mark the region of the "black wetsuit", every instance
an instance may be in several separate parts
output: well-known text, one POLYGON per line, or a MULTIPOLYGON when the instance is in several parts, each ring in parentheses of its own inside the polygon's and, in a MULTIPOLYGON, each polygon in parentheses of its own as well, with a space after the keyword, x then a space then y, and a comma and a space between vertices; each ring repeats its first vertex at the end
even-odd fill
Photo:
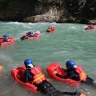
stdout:
MULTIPOLYGON (((78 74, 75 70, 76 69, 70 69, 66 70, 63 70, 67 72, 67 74, 68 75, 64 76, 57 74, 55 75, 61 78, 67 79, 68 78, 78 81, 80 81, 80 79, 79 75, 78 74)), ((86 81, 81 81, 82 82, 88 84, 95 84, 93 82, 95 81, 91 78, 87 76, 86 81)))
POLYGON ((33 74, 29 71, 32 69, 26 69, 24 73, 25 77, 24 82, 29 82, 33 80, 33 74))
POLYGON ((3 38, 3 39, 0 43, 0 44, 4 42, 9 42, 7 38, 3 38))
POLYGON ((36 85, 38 89, 38 91, 39 91, 47 96, 80 96, 81 93, 76 91, 74 92, 61 92, 54 87, 53 85, 48 82, 49 81, 44 80, 44 81, 37 85, 36 85))
POLYGON ((27 36, 23 36, 19 39, 24 40, 29 38, 27 37, 33 37, 33 35, 27 34, 27 36))
POLYGON ((56 74, 58 77, 66 79, 68 78, 78 81, 80 80, 79 76, 76 72, 75 69, 70 69, 66 70, 63 71, 67 72, 67 75, 65 76, 61 76, 63 75, 56 74))
MULTIPOLYGON (((38 88, 36 89, 47 96, 80 96, 80 93, 78 92, 61 92, 56 89, 53 85, 48 82, 48 81, 45 80, 43 81, 39 84, 32 83, 38 88)), ((24 82, 29 82, 33 80, 33 74, 29 71, 31 70, 27 68, 24 73, 25 74, 25 78, 24 82)))

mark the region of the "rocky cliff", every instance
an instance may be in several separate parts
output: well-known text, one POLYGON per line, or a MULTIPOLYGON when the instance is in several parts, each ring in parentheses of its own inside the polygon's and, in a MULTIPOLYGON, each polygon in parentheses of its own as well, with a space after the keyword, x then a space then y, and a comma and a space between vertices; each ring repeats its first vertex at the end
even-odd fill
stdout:
POLYGON ((64 22, 81 23, 91 23, 96 24, 96 0, 0 0, 0 20, 5 21, 14 21, 31 22, 64 22))

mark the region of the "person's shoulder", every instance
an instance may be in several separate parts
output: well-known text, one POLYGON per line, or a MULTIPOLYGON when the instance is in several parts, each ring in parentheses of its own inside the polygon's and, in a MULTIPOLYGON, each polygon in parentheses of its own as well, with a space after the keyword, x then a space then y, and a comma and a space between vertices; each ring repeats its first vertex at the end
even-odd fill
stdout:
POLYGON ((29 70, 27 68, 24 72, 27 73, 25 72, 29 72, 29 70))

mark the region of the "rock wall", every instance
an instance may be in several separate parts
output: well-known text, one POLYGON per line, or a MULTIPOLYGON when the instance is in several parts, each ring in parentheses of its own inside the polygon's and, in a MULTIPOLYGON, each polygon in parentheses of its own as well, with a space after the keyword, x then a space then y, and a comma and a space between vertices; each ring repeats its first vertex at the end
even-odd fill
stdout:
POLYGON ((64 22, 81 23, 91 23, 95 24, 96 22, 96 5, 95 7, 96 3, 96 0, 33 0, 35 1, 31 0, 0 0, 0 20, 5 21, 14 21, 31 22, 64 22))

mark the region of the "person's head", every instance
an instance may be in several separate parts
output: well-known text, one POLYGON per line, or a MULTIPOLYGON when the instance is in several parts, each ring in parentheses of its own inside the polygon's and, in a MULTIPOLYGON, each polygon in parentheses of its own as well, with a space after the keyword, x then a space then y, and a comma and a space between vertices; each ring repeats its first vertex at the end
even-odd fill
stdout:
POLYGON ((49 28, 52 28, 52 26, 49 26, 49 28))
POLYGON ((89 25, 92 26, 92 24, 89 25))
POLYGON ((77 68, 77 67, 74 61, 70 60, 66 62, 66 67, 69 69, 77 68))
POLYGON ((3 35, 4 38, 8 38, 9 37, 8 34, 3 35))
POLYGON ((28 68, 33 68, 34 67, 33 63, 31 59, 25 59, 24 62, 25 67, 28 68))
POLYGON ((30 31, 29 34, 32 35, 34 33, 30 31))

